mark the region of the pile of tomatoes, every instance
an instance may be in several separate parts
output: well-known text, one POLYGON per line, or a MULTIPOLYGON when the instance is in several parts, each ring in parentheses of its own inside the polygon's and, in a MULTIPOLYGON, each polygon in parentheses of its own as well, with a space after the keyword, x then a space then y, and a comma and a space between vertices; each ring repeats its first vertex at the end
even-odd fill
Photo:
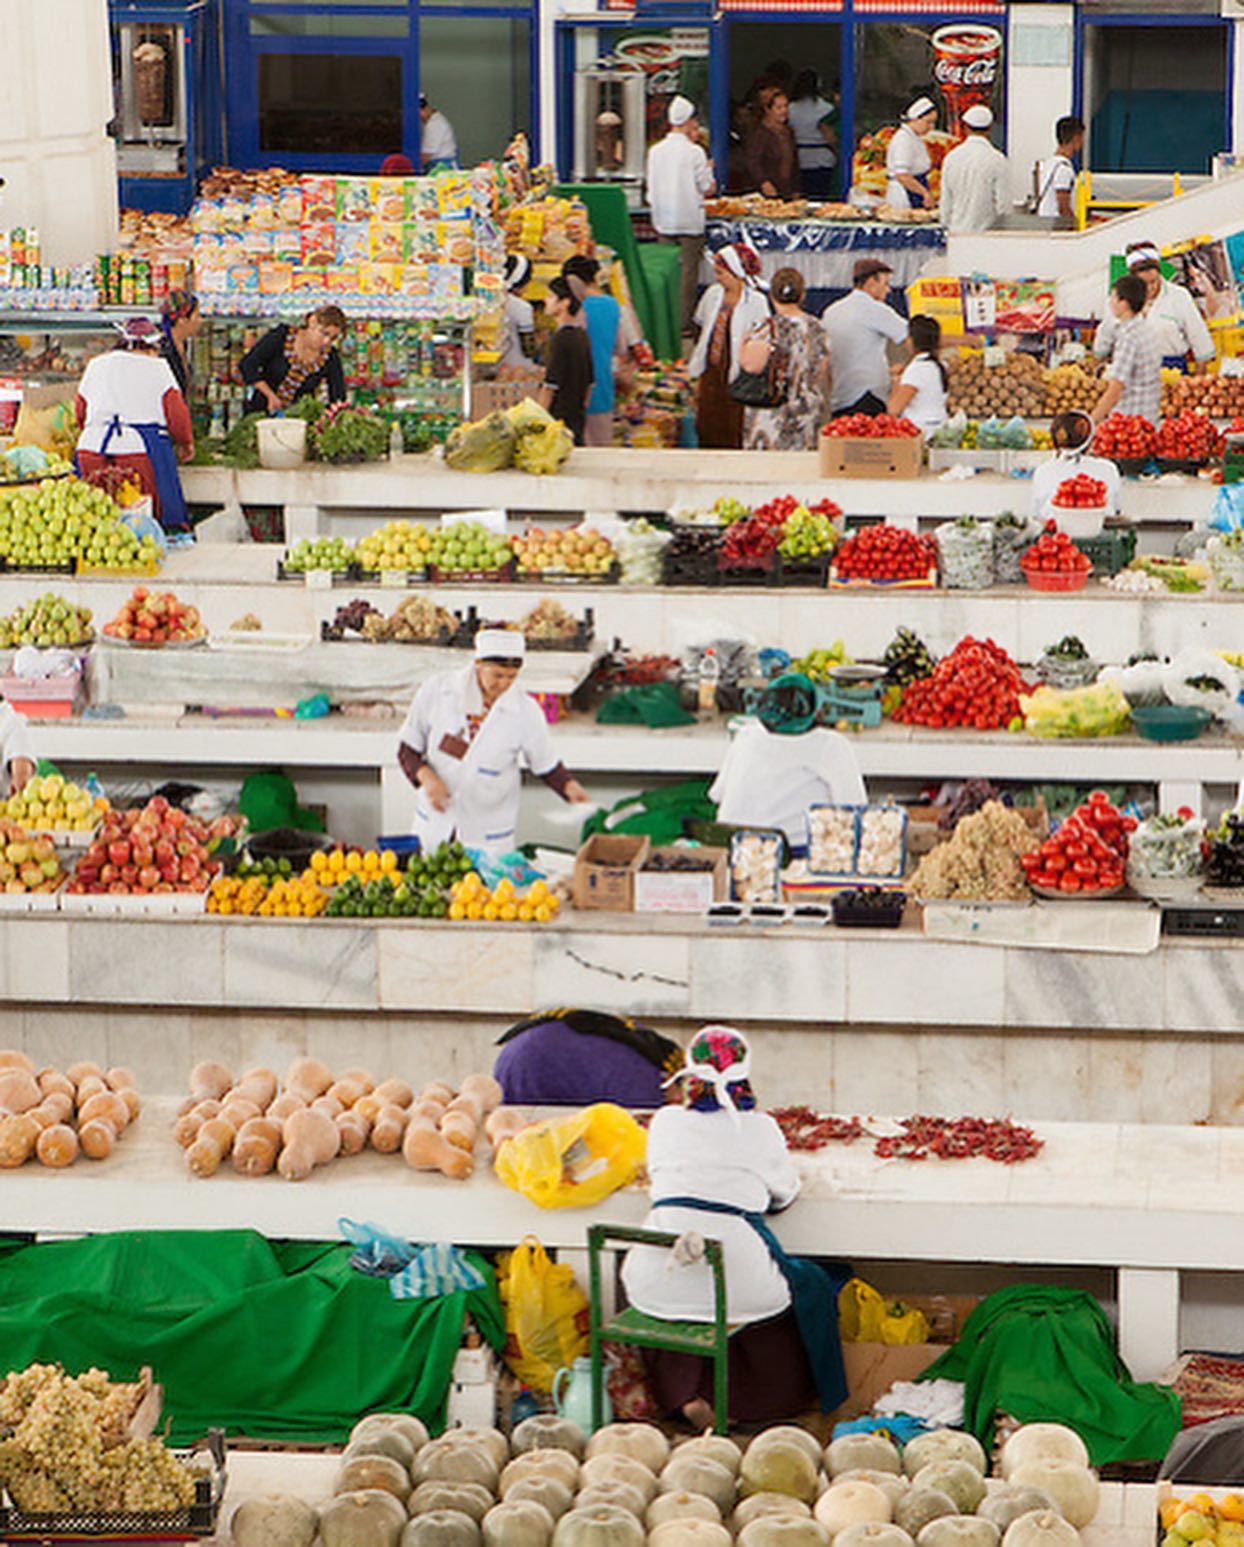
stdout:
POLYGON ((1040 847, 1022 856, 1020 861, 1030 885, 1043 890, 1071 894, 1118 890, 1124 885, 1130 832, 1136 830, 1136 819, 1122 814, 1101 790, 1093 791, 1086 802, 1078 807, 1040 847))
POLYGON ((1165 419, 1159 428, 1156 447, 1158 456, 1165 459, 1203 463, 1221 457, 1223 448, 1222 439, 1209 416, 1197 410, 1185 410, 1175 417, 1165 419))
POLYGON ((1157 435, 1152 423, 1142 415, 1126 415, 1113 413, 1097 429, 1092 445, 1093 451, 1098 455, 1124 460, 1144 460, 1154 455, 1157 445, 1157 435))
POLYGON ((896 417, 886 413, 875 416, 853 414, 834 419, 824 427, 822 433, 828 437, 900 438, 919 437, 922 431, 906 417, 896 417))
POLYGON ((1091 569, 1091 559, 1052 521, 1048 519, 1038 540, 1026 550, 1020 561, 1021 567, 1026 572, 1034 571, 1059 574, 1084 573, 1091 569))
POLYGON ((1062 481, 1051 501, 1053 507, 1079 509, 1099 509, 1107 505, 1107 490, 1105 482, 1082 473, 1062 481))
POLYGON ((921 537, 904 529, 884 524, 873 524, 862 528, 839 546, 834 560, 835 572, 840 578, 885 581, 923 579, 936 567, 937 549, 934 539, 921 537))
POLYGON ((992 639, 978 640, 968 635, 936 665, 931 675, 914 682, 904 689, 901 703, 892 716, 896 722, 923 725, 932 728, 959 727, 992 730, 1008 727, 1020 716, 1019 695, 1032 691, 1022 678, 1017 664, 992 639))

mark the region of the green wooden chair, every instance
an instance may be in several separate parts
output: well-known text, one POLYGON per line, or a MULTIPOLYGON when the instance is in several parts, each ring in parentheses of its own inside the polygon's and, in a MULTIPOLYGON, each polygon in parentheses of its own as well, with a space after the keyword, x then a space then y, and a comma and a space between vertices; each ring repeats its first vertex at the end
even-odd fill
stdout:
POLYGON ((723 1251, 720 1241, 705 1239, 705 1257, 713 1276, 714 1320, 710 1323, 668 1321, 649 1316, 630 1306, 606 1322, 602 1320, 601 1254, 611 1242, 671 1248, 680 1237, 674 1234, 635 1228, 592 1225, 588 1231, 590 1298, 590 1321, 589 1336, 592 1373, 592 1429, 600 1428, 603 1417, 603 1345, 605 1341, 709 1357, 714 1363, 714 1431, 722 1435, 728 1431, 728 1340, 731 1332, 726 1320, 727 1303, 723 1251))

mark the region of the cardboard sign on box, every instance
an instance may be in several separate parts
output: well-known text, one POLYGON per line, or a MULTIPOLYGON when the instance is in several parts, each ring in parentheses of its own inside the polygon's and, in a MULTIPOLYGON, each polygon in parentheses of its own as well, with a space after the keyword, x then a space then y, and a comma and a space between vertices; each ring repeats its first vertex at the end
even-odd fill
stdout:
POLYGON ((712 862, 711 870, 663 870, 639 869, 634 880, 634 907, 636 912, 693 914, 703 913, 713 902, 725 900, 728 892, 728 851, 723 848, 702 848, 690 850, 673 846, 651 848, 645 864, 658 855, 693 855, 712 862))
POLYGON ((920 476, 924 450, 923 438, 914 436, 877 438, 822 435, 819 439, 820 472, 821 478, 839 478, 843 477, 908 479, 920 476))

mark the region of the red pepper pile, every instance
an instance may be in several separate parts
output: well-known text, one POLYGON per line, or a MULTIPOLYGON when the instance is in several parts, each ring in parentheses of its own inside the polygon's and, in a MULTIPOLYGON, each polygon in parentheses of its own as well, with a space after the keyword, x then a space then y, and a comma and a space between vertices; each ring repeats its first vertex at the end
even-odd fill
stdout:
POLYGON ((842 543, 836 551, 834 565, 837 574, 842 578, 882 581, 922 579, 936 566, 937 548, 933 539, 920 537, 904 529, 883 524, 873 524, 862 528, 842 543))
MULTIPOLYGON (((1008 1121, 966 1117, 952 1120, 919 1115, 903 1119, 901 1134, 876 1138, 872 1151, 879 1157, 922 1161, 931 1155, 943 1159, 983 1157, 1006 1165, 1034 1158, 1045 1142, 1029 1128, 1008 1121)), ((853 1143, 865 1134, 865 1125, 859 1117, 840 1118, 817 1113, 806 1106, 773 1109, 770 1114, 780 1126, 790 1151, 814 1152, 825 1148, 832 1142, 853 1143)))
POLYGON ((1063 574, 1087 572, 1091 567, 1091 560, 1067 535, 1058 529, 1056 522, 1051 519, 1045 523, 1041 537, 1025 551, 1020 562, 1024 571, 1037 571, 1063 574))
POLYGON ((1018 695, 1032 691, 1022 678, 1017 664, 992 639, 978 640, 968 635, 937 664, 930 676, 915 681, 904 689, 902 701, 893 714, 894 721, 937 728, 960 726, 984 730, 1004 728, 1021 715, 1018 695))
POLYGON ((1137 827, 1135 819, 1120 812, 1102 791, 1094 791, 1037 850, 1021 856, 1020 862, 1031 885, 1068 894, 1118 889, 1124 883, 1130 833, 1137 827))
POLYGON ((1222 455, 1223 446, 1222 439, 1209 416, 1200 411, 1185 410, 1175 417, 1164 419, 1157 434, 1157 454, 1164 459, 1201 462, 1212 460, 1222 455))
POLYGON ((656 654, 629 655, 608 671, 608 680, 615 685, 646 685, 670 680, 681 671, 681 662, 672 656, 656 654))
POLYGON ((806 1106, 771 1109, 770 1114, 778 1124, 791 1151, 812 1152, 825 1148, 830 1142, 851 1143, 863 1136, 865 1130, 861 1119, 854 1117, 845 1119, 818 1113, 806 1106))
POLYGON ((897 417, 884 413, 876 416, 856 414, 834 419, 824 427, 822 434, 831 437, 897 438, 918 437, 922 431, 906 417, 897 417))
POLYGON ((1091 448, 1097 455, 1123 459, 1144 459, 1153 455, 1156 449, 1157 439, 1153 425, 1144 416, 1113 413, 1097 429, 1091 448))
POLYGON ((1107 489, 1105 483, 1086 474, 1078 474, 1061 482, 1051 502, 1054 507, 1079 509, 1083 508, 1096 509, 1103 507, 1107 502, 1107 489))
POLYGON ((782 539, 782 524, 770 524, 756 513, 752 517, 732 524, 727 530, 722 543, 721 554, 724 562, 731 565, 753 566, 765 564, 782 539))

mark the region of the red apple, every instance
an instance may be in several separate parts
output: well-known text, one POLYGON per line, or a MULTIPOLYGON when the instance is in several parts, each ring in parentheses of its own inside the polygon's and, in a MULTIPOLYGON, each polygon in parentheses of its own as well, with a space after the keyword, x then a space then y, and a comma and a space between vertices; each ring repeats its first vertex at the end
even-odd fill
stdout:
POLYGON ((175 857, 176 851, 173 843, 166 838, 162 838, 154 845, 154 858, 156 863, 162 866, 169 864, 175 857))
POLYGON ((120 867, 130 862, 131 847, 129 843, 123 840, 117 840, 109 845, 108 855, 110 863, 115 866, 120 867))
POLYGON ((140 869, 138 880, 143 888, 149 890, 157 885, 161 878, 160 872, 154 865, 148 864, 140 869))

